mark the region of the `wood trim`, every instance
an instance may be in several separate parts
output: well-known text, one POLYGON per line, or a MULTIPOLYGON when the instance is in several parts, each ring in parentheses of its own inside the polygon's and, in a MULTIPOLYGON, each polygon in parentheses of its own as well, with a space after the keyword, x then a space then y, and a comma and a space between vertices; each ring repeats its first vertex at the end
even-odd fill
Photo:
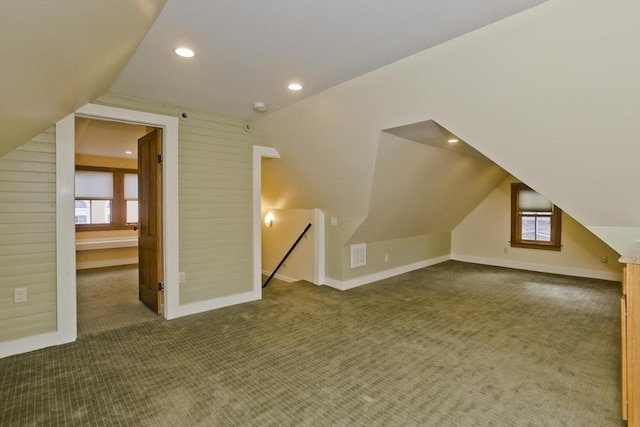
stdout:
POLYGON ((511 241, 509 246, 513 247, 533 249, 537 249, 555 251, 561 251, 562 245, 558 245, 539 243, 516 242, 511 241))
POLYGON ((621 342, 622 346, 621 355, 622 361, 621 365, 622 373, 622 381, 621 385, 622 389, 621 398, 621 405, 622 419, 627 421, 628 415, 628 406, 627 383, 627 338, 626 315, 626 299, 623 295, 621 299, 620 316, 621 314, 621 342))
POLYGON ((115 224, 75 224, 75 232, 96 231, 106 231, 123 230, 127 230, 134 229, 134 227, 137 227, 137 224, 113 225, 115 224))
POLYGON ((554 205, 551 217, 551 242, 542 242, 520 239, 522 234, 520 216, 518 206, 518 195, 520 190, 525 189, 531 189, 526 184, 519 182, 511 183, 511 231, 510 246, 521 248, 546 250, 555 251, 561 251, 562 247, 561 242, 562 210, 554 205))
POLYGON ((115 172, 132 173, 138 173, 137 169, 120 168, 106 167, 92 166, 76 165, 74 170, 91 171, 95 171, 110 172, 117 173, 115 172))
POLYGON ((109 172, 113 173, 113 196, 111 208, 111 218, 112 222, 109 224, 76 224, 75 227, 76 232, 85 231, 100 231, 125 230, 133 228, 138 223, 126 223, 126 201, 124 197, 124 178, 125 174, 138 174, 138 169, 105 167, 99 166, 93 166, 75 165, 75 171, 88 171, 109 172))
POLYGON ((626 307, 627 312, 626 319, 626 363, 627 373, 626 377, 627 391, 627 405, 628 427, 640 427, 640 264, 627 264, 627 272, 625 277, 627 286, 626 307))

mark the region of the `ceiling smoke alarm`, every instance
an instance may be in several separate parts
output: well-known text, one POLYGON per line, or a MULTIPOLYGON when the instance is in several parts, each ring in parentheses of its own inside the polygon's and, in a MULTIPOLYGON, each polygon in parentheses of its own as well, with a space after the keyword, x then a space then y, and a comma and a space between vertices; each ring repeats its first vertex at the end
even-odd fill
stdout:
POLYGON ((254 102, 252 107, 253 111, 260 113, 263 113, 267 111, 267 106, 265 102, 254 102))

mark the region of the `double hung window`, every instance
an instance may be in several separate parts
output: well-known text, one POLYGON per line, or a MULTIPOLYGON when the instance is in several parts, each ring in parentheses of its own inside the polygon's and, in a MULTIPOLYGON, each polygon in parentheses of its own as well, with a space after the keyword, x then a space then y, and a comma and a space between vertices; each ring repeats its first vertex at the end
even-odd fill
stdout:
POLYGON ((513 183, 511 187, 511 246, 538 249, 561 250, 561 219, 562 213, 560 209, 545 198, 524 184, 520 183, 513 183))
POLYGON ((77 166, 75 173, 75 222, 77 230, 92 230, 121 229, 138 223, 138 180, 137 171, 125 169, 77 166))

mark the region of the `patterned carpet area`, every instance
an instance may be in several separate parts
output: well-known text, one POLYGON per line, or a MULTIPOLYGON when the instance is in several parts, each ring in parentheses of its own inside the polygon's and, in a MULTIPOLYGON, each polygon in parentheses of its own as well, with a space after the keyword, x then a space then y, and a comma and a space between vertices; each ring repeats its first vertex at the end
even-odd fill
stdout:
POLYGON ((139 301, 138 292, 138 269, 137 264, 113 267, 82 270, 77 271, 77 312, 78 336, 83 336, 112 329, 117 329, 131 325, 151 321, 161 321, 162 317, 158 316, 139 301))
POLYGON ((619 283, 527 272, 450 261, 345 292, 304 283, 288 284, 277 281, 265 289, 263 300, 169 321, 148 322, 86 336, 73 343, 0 360, 0 426, 76 425, 209 426, 467 426, 490 425, 501 426, 620 426, 620 379, 619 283))

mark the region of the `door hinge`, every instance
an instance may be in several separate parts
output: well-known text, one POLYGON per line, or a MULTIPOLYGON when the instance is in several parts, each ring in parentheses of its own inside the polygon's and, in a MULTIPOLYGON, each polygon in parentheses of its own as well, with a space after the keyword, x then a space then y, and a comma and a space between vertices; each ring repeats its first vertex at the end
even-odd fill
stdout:
POLYGON ((164 284, 163 282, 159 282, 157 287, 159 292, 164 291, 164 284))
POLYGON ((158 154, 157 157, 157 162, 158 164, 162 164, 163 162, 163 156, 162 154, 158 154))

